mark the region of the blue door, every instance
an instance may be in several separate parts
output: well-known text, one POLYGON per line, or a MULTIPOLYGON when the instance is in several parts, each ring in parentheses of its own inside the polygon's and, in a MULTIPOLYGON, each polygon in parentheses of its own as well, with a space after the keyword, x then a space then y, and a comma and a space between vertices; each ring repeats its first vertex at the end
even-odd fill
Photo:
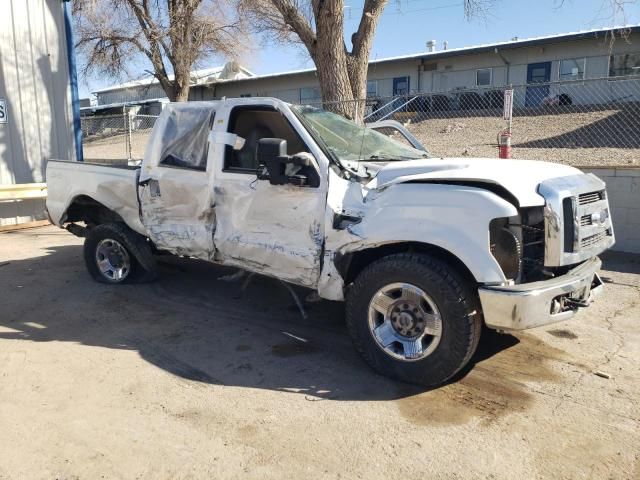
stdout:
POLYGON ((539 63, 529 64, 527 70, 527 84, 529 85, 542 83, 546 85, 534 86, 528 86, 526 90, 525 102, 525 106, 530 107, 539 106, 544 98, 546 98, 549 94, 549 84, 551 73, 551 62, 543 62, 539 63))
POLYGON ((393 79, 393 96, 402 95, 408 95, 410 87, 410 76, 404 76, 402 77, 397 77, 393 79))

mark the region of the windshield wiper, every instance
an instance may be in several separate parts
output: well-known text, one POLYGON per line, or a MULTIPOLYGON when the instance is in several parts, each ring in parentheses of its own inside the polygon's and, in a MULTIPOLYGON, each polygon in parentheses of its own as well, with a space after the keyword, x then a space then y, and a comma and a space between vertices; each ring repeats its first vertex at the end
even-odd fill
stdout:
POLYGON ((427 158, 425 157, 412 157, 397 155, 399 156, 390 156, 392 157, 386 156, 372 155, 367 159, 376 161, 401 160, 417 160, 421 158, 427 158))

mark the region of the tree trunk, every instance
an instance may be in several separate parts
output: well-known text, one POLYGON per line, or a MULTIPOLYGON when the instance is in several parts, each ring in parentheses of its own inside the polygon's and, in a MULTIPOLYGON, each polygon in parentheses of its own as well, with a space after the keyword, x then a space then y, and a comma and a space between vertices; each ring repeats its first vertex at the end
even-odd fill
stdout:
POLYGON ((354 115, 353 120, 357 123, 364 123, 364 116, 365 110, 367 89, 368 57, 361 58, 350 56, 348 60, 348 64, 347 69, 349 74, 353 96, 358 101, 354 104, 353 113, 354 115))
POLYGON ((322 40, 316 42, 314 53, 312 57, 316 66, 324 107, 329 110, 355 120, 355 105, 351 83, 347 67, 348 63, 348 55, 345 49, 343 37, 343 2, 339 0, 322 1, 322 6, 318 6, 315 11, 317 38, 322 40))
POLYGON ((316 66, 324 107, 353 120, 358 123, 363 123, 365 110, 368 60, 376 27, 387 0, 365 0, 363 15, 357 31, 352 37, 353 49, 351 53, 347 51, 344 41, 344 0, 325 0, 313 2, 316 25, 316 40, 309 50, 316 66))
POLYGON ((190 86, 188 83, 185 85, 180 86, 176 85, 175 92, 175 98, 170 101, 179 102, 187 102, 189 97, 189 94, 190 86))
POLYGON ((381 15, 387 3, 387 0, 365 0, 361 19, 357 31, 353 34, 352 39, 353 48, 349 60, 348 67, 351 84, 354 97, 361 100, 358 104, 357 108, 355 112, 356 116, 355 120, 360 123, 364 121, 364 115, 366 102, 368 67, 369 57, 375 32, 381 15))
POLYGON ((342 51, 342 55, 333 55, 329 52, 318 52, 318 58, 315 63, 317 69, 318 79, 321 86, 321 92, 324 108, 344 116, 351 119, 355 119, 355 104, 346 67, 346 57, 342 51), (335 59, 336 56, 342 58, 335 59))
POLYGON ((175 72, 175 76, 173 86, 174 98, 170 101, 177 102, 184 102, 188 101, 189 92, 190 88, 190 71, 180 68, 180 71, 175 72))

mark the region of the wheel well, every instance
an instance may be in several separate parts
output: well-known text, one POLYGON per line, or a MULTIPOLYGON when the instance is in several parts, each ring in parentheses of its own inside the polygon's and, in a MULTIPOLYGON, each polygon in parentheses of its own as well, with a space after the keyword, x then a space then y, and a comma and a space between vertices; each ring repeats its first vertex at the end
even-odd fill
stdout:
POLYGON ((65 214, 64 222, 73 222, 82 221, 89 225, 97 225, 106 223, 123 222, 123 219, 115 212, 99 202, 88 196, 82 195, 73 199, 65 214))
POLYGON ((468 280, 474 284, 478 283, 468 268, 460 259, 450 252, 438 246, 419 242, 401 242, 399 243, 392 243, 348 253, 336 258, 336 267, 343 279, 345 286, 353 282, 360 272, 370 264, 386 256, 401 253, 424 253, 445 262, 461 274, 468 280))

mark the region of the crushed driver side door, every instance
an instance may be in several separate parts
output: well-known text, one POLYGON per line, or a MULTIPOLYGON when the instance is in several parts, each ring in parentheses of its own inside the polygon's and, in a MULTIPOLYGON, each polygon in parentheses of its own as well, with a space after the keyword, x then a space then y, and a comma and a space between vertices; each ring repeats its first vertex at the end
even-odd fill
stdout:
POLYGON ((138 188, 143 223, 156 248, 178 255, 190 256, 208 260, 213 259, 214 249, 213 237, 215 228, 215 214, 213 204, 213 191, 211 178, 213 169, 209 157, 209 138, 215 114, 212 104, 168 104, 161 115, 149 141, 138 188))

